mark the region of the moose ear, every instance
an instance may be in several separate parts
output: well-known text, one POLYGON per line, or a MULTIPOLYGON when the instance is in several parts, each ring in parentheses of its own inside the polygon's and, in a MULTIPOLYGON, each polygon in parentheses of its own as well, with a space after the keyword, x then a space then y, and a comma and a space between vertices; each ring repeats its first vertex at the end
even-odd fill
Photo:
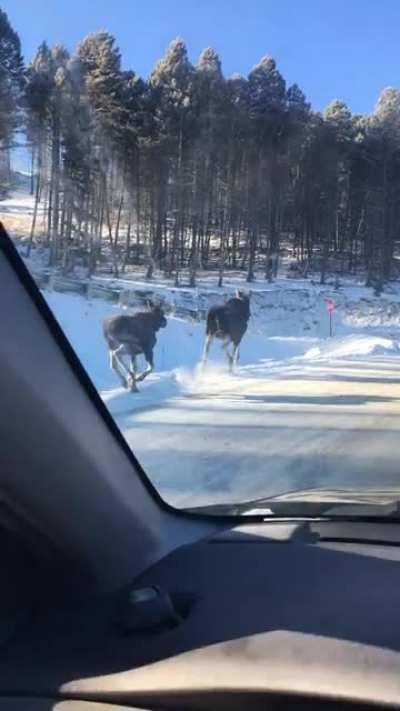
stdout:
POLYGON ((242 293, 240 289, 236 289, 236 296, 237 298, 241 298, 242 294, 242 293))
POLYGON ((146 302, 147 307, 150 309, 154 308, 153 307, 153 304, 151 300, 152 299, 147 299, 146 302))

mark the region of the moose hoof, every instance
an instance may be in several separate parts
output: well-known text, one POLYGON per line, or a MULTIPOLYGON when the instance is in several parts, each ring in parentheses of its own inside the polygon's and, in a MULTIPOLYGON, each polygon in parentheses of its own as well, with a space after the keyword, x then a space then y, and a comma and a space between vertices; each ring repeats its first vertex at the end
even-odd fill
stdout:
POLYGON ((127 389, 131 392, 138 392, 138 387, 137 389, 136 381, 133 375, 129 375, 127 381, 127 389))
POLYGON ((150 369, 139 374, 136 378, 136 382, 141 382, 152 372, 150 369))

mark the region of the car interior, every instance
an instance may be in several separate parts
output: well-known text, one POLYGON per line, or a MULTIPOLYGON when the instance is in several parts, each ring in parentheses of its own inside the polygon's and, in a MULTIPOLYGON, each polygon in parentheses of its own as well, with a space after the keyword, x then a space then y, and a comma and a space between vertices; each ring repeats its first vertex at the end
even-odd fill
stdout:
POLYGON ((0 253, 1 312, 0 369, 1 390, 0 447, 1 474, 0 513, 2 572, 0 620, 0 709, 44 711, 105 711, 109 709, 172 709, 182 711, 221 709, 335 709, 398 708, 400 704, 400 528, 393 518, 338 516, 309 517, 215 516, 177 511, 166 504, 153 488, 118 429, 3 228, 0 253))

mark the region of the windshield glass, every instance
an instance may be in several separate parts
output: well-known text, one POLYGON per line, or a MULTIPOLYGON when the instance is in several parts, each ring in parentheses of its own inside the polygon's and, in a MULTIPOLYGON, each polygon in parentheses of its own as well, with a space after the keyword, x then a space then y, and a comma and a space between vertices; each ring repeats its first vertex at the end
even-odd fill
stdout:
POLYGON ((78 18, 74 1, 45 5, 46 27, 42 30, 42 17, 29 18, 24 1, 6 0, 0 12, 0 217, 20 254, 138 460, 164 500, 176 507, 222 513, 276 515, 324 514, 344 508, 353 515, 396 513, 400 490, 398 446, 400 430, 400 89, 384 87, 391 81, 390 48, 397 39, 400 10, 394 3, 373 11, 377 51, 365 53, 360 13, 353 17, 348 8, 311 4, 240 2, 243 20, 223 3, 172 4, 168 23, 160 2, 154 2, 154 23, 147 8, 120 1, 97 16, 84 1, 78 18), (353 44, 336 45, 345 25, 353 44), (266 28, 274 28, 269 49, 266 28), (173 34, 187 34, 188 46, 173 34), (347 100, 330 100, 339 91, 347 100))

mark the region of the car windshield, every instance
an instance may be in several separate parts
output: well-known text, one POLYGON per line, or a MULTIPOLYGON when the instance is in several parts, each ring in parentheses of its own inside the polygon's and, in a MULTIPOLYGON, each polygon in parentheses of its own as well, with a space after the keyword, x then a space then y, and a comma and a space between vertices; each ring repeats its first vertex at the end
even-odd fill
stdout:
POLYGON ((399 440, 400 419, 400 88, 386 86, 398 78, 392 67, 400 18, 399 4, 342 4, 239 1, 232 7, 226 3, 172 3, 167 16, 163 2, 137 3, 40 2, 33 17, 22 0, 5 0, 0 7, 0 217, 21 256, 147 476, 168 505, 200 513, 274 516, 397 515, 400 490, 399 440), (369 45, 366 21, 374 30, 374 52, 369 45))

